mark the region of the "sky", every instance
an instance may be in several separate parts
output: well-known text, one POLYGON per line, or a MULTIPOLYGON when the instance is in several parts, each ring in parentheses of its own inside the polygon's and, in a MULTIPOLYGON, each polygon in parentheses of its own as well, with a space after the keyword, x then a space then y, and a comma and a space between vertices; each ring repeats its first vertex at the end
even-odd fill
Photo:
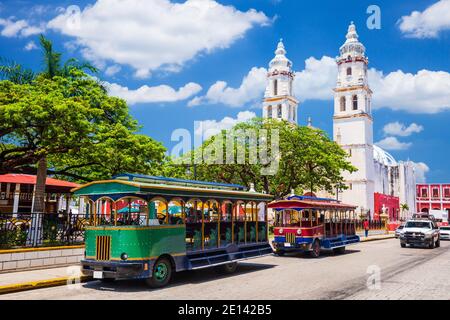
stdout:
POLYGON ((52 40, 57 51, 63 52, 65 58, 73 57, 93 63, 101 71, 96 75, 108 86, 110 93, 128 101, 131 113, 142 126, 141 132, 163 143, 170 152, 179 141, 171 141, 175 129, 188 129, 193 136, 200 124, 205 129, 228 128, 239 122, 262 114, 261 104, 266 84, 266 70, 281 37, 296 73, 294 92, 300 103, 298 114, 300 125, 305 125, 310 116, 314 126, 323 129, 332 137, 333 93, 337 70, 334 59, 345 40, 348 25, 354 20, 361 43, 365 45, 369 63, 369 84, 373 92, 374 142, 389 152, 398 160, 410 160, 416 162, 420 180, 436 183, 450 182, 450 129, 450 0, 370 1, 362 0, 338 1, 254 0, 199 0, 177 1, 172 0, 8 1, 0 1, 0 57, 11 59, 37 71, 43 66, 37 38, 41 32, 52 40), (373 12, 371 5, 377 6, 373 12))

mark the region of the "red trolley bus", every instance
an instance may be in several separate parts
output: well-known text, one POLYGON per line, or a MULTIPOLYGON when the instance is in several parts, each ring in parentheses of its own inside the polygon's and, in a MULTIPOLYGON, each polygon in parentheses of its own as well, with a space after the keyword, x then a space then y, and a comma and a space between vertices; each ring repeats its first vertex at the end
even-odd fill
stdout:
POLYGON ((273 245, 275 254, 282 255, 287 252, 308 252, 314 257, 318 257, 322 249, 331 249, 338 253, 343 253, 347 245, 353 244, 359 242, 360 238, 356 234, 355 222, 356 222, 355 206, 345 204, 333 199, 312 197, 310 196, 291 196, 286 199, 271 202, 268 207, 275 210, 274 233, 274 238, 273 245))

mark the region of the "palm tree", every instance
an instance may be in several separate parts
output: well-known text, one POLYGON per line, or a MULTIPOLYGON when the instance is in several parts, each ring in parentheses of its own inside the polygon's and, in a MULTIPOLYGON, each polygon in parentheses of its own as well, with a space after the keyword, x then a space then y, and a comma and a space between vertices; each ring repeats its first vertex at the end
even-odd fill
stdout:
MULTIPOLYGON (((61 53, 56 52, 54 51, 52 42, 42 35, 41 34, 39 40, 44 60, 43 70, 38 74, 29 69, 26 69, 16 62, 12 62, 1 59, 0 61, 6 61, 5 65, 0 65, 0 78, 8 80, 18 84, 24 84, 31 83, 35 80, 37 76, 42 75, 49 79, 53 79, 55 76, 70 77, 70 71, 74 69, 87 69, 95 74, 98 70, 87 62, 78 62, 78 60, 72 58, 68 60, 61 67, 61 53)), ((37 213, 41 213, 45 212, 45 186, 47 174, 47 157, 44 153, 39 159, 37 165, 37 173, 35 194, 33 206, 33 211, 37 213)))
POLYGON ((404 217, 406 216, 404 216, 405 210, 406 212, 409 211, 409 207, 408 204, 404 203, 400 205, 401 210, 403 218, 404 217))

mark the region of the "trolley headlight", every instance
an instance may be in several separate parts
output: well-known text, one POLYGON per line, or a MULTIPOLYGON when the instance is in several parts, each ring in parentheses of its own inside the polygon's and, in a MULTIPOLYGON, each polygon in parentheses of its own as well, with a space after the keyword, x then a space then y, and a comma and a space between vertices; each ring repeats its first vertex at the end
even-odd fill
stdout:
POLYGON ((282 235, 283 234, 283 230, 281 227, 279 230, 279 234, 282 235))
POLYGON ((297 232, 298 235, 301 235, 301 229, 298 229, 297 232))
POLYGON ((122 253, 120 257, 122 260, 127 260, 128 258, 128 257, 127 253, 122 253))

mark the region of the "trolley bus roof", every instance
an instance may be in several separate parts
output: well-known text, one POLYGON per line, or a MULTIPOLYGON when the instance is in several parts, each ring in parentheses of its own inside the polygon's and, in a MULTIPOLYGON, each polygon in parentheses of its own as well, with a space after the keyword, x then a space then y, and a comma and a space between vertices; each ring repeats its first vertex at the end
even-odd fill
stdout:
POLYGON ((302 200, 294 199, 286 200, 279 200, 269 203, 268 207, 276 210, 289 209, 294 209, 298 210, 303 209, 309 209, 313 208, 322 209, 334 209, 351 210, 355 210, 357 206, 341 203, 337 201, 319 200, 321 199, 314 200, 304 199, 302 200))
POLYGON ((123 197, 132 196, 140 197, 146 199, 153 196, 193 198, 197 197, 202 198, 214 198, 234 200, 259 201, 269 201, 273 199, 273 196, 268 194, 238 190, 234 190, 231 188, 227 188, 227 185, 221 186, 213 184, 202 184, 202 187, 190 186, 185 186, 186 180, 179 183, 171 179, 170 183, 165 183, 164 179, 154 183, 144 182, 142 178, 132 181, 123 179, 124 175, 110 180, 97 181, 86 184, 71 190, 76 196, 88 196, 92 198, 99 198, 103 196, 107 196, 115 200, 123 197))

